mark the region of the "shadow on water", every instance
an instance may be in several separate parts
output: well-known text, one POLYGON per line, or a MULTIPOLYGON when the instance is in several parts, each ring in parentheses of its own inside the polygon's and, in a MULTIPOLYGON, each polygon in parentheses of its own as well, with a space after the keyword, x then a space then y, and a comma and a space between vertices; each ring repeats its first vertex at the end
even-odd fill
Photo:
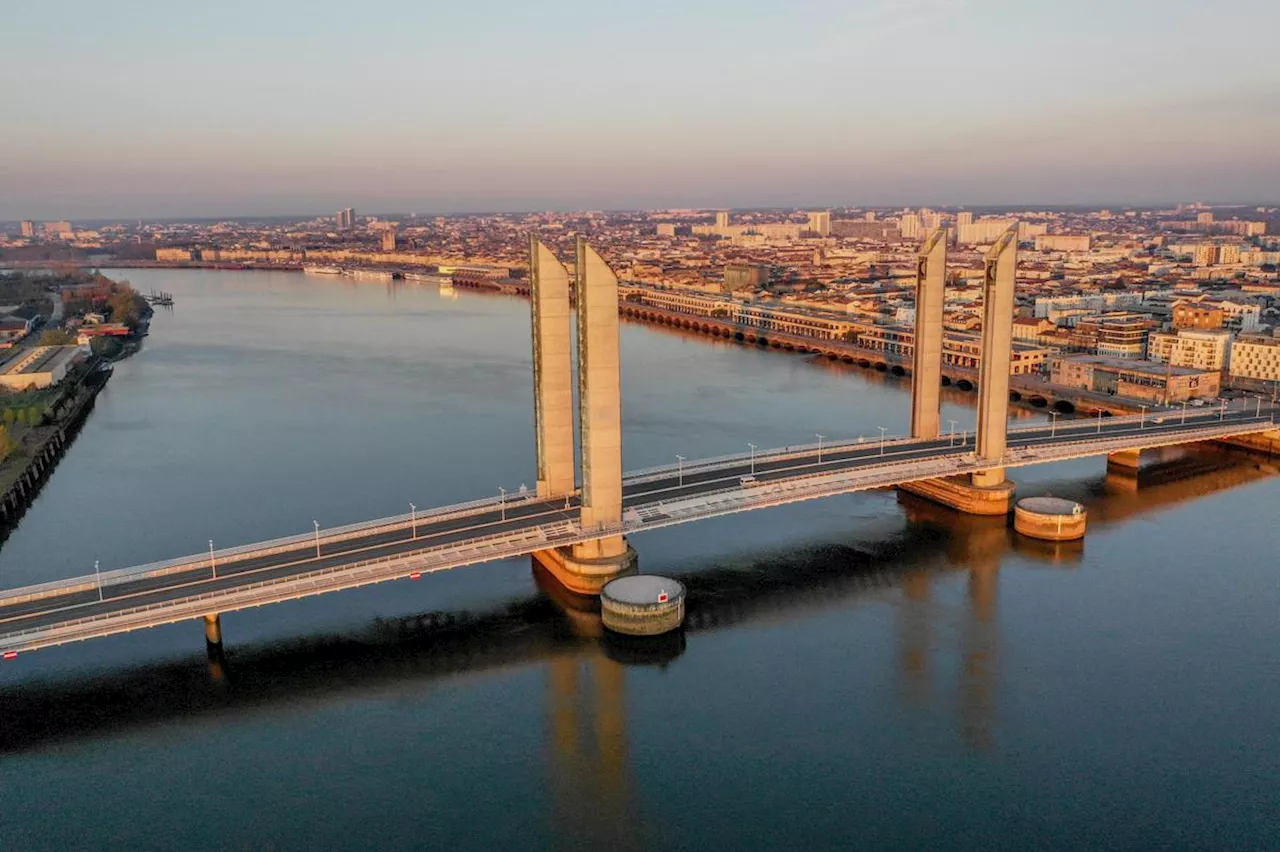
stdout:
MULTIPOLYGON (((547 665, 554 693, 567 685, 589 682, 600 706, 621 702, 622 669, 628 665, 670 665, 697 633, 772 618, 794 618, 807 610, 845 605, 860 598, 898 602, 898 666, 904 703, 924 701, 939 611, 930 604, 933 585, 947 573, 968 572, 967 603, 958 634, 962 681, 958 686, 962 735, 973 747, 987 747, 998 652, 996 581, 1000 565, 1009 552, 1038 564, 1069 566, 1081 559, 1082 543, 1040 543, 1013 533, 1005 518, 967 517, 908 494, 898 495, 907 522, 902 529, 877 541, 854 544, 824 543, 757 555, 745 563, 708 565, 679 577, 689 590, 686 629, 656 642, 624 642, 602 630, 597 604, 569 595, 535 571, 540 593, 485 612, 432 612, 375 621, 360 633, 312 636, 263 646, 211 648, 210 654, 72 679, 28 682, 0 690, 0 753, 22 752, 77 738, 115 735, 130 728, 182 718, 202 719, 311 700, 328 701, 341 693, 393 687, 408 680, 435 679, 531 665, 547 665)), ((1276 471, 1249 457, 1213 451, 1155 463, 1136 477, 1037 484, 1036 490, 1079 499, 1087 505, 1094 529, 1199 496, 1265 478, 1276 471)), ((552 698, 552 726, 558 731, 557 700, 552 698)))

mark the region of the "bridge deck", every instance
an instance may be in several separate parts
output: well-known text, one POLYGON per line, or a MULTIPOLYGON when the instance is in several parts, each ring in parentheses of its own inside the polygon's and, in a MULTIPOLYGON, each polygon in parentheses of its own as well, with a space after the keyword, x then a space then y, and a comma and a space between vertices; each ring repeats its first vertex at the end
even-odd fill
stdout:
MULTIPOLYGON (((715 516, 985 469, 993 463, 975 458, 972 435, 951 435, 928 441, 905 438, 859 440, 794 447, 697 461, 633 472, 624 481, 624 520, 615 527, 583 530, 578 524, 576 496, 542 501, 529 493, 478 501, 224 550, 141 566, 0 592, 0 651, 23 651, 369 584, 520 555, 615 534, 630 534, 715 516)), ((1039 425, 1009 431, 1009 448, 1000 466, 1014 467, 1133 449, 1165 446, 1274 430, 1276 409, 1254 408, 1249 410, 1184 412, 1039 425)))

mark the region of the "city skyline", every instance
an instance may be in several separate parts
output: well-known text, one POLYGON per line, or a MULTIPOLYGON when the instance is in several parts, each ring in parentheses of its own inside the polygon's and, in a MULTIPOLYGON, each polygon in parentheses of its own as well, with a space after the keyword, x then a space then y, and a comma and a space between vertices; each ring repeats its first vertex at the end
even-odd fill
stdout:
POLYGON ((1158 204, 1194 199, 1267 203, 1280 198, 1280 165, 1270 148, 1280 124, 1266 33, 1280 23, 1280 10, 1258 0, 1240 3, 1233 19, 1249 23, 1206 38, 1203 11, 1196 2, 1074 4, 1069 13, 990 0, 837 3, 818 0, 783 9, 764 3, 623 4, 604 9, 571 0, 499 11, 391 0, 377 16, 354 18, 340 4, 155 4, 133 0, 111 7, 71 0, 56 11, 30 3, 8 14, 14 46, 0 61, 0 71, 33 84, 5 89, 0 219, 277 215, 355 207, 445 212, 740 206, 1158 204))

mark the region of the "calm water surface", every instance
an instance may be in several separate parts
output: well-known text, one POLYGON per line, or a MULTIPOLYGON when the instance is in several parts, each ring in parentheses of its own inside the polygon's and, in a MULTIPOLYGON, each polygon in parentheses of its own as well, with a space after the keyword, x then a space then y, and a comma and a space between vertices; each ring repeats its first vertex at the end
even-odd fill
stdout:
MULTIPOLYGON (((1280 581, 1280 480, 1259 460, 1207 453, 1164 458, 1138 482, 1106 476, 1100 459, 1014 471, 1022 493, 1071 496, 1089 505, 1092 527, 1083 545, 1046 547, 1015 537, 1002 522, 968 518, 889 492, 859 494, 637 535, 643 570, 676 574, 691 585, 690 624, 683 641, 634 649, 601 641, 598 618, 568 608, 518 559, 224 616, 225 660, 208 661, 197 622, 23 655, 0 668, 0 834, 2 849, 1026 849, 1274 849, 1280 847, 1280 581)), ((9 587, 193 552, 338 524, 509 491, 534 480, 527 302, 517 299, 271 273, 130 270, 135 286, 173 292, 177 310, 158 313, 142 354, 119 365, 79 438, 0 552, 0 585, 9 587)), ((768 446, 906 430, 907 385, 873 374, 628 324, 622 328, 626 468, 768 446)), ((970 395, 948 396, 944 417, 971 429, 970 395)))

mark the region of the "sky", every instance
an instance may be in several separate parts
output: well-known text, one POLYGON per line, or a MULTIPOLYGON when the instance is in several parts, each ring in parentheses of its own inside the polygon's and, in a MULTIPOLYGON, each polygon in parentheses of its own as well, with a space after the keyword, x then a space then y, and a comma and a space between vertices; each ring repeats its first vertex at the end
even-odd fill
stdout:
POLYGON ((1145 204, 1185 201, 1280 202, 1280 2, 1268 0, 838 0, 452 0, 341 0, 59 0, 7 4, 0 25, 0 219, 122 218, 327 213, 340 207, 425 214, 477 211, 771 206, 1145 204))

